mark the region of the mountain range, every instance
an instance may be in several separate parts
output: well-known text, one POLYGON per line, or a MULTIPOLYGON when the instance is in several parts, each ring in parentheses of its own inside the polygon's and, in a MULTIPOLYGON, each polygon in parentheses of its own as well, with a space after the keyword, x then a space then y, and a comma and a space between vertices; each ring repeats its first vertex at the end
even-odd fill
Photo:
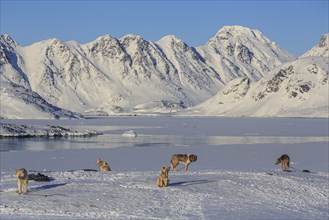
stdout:
POLYGON ((220 91, 213 97, 204 102, 197 105, 180 114, 188 115, 217 116, 231 116, 239 117, 243 116, 252 117, 329 117, 329 90, 328 85, 329 63, 329 34, 326 34, 321 37, 320 41, 317 45, 295 60, 287 62, 272 70, 265 76, 255 83, 252 83, 248 77, 240 77, 231 81, 220 91))
POLYGON ((155 42, 148 41, 137 35, 127 35, 119 39, 108 35, 102 36, 91 42, 82 45, 74 41, 64 42, 58 39, 50 39, 22 47, 8 35, 0 35, 1 118, 77 118, 89 115, 149 115, 174 113, 186 115, 247 116, 294 116, 298 109, 298 116, 309 116, 311 110, 316 112, 310 116, 323 117, 328 115, 328 81, 328 34, 322 37, 319 44, 297 59, 274 42, 265 37, 260 31, 238 26, 224 26, 204 46, 191 47, 182 40, 172 35, 166 36, 155 42), (274 110, 273 105, 278 106, 278 110, 274 110), (280 104, 284 98, 284 104, 280 104), (240 106, 238 111, 236 105, 240 106))

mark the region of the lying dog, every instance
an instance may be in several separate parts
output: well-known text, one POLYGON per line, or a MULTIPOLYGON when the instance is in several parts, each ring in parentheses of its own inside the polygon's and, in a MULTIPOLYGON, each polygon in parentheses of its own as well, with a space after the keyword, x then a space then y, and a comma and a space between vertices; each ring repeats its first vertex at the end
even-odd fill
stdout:
POLYGON ((167 187, 169 184, 168 174, 169 174, 170 167, 169 166, 167 167, 163 167, 157 180, 157 186, 160 187, 167 187))
POLYGON ((181 163, 185 165, 185 171, 187 171, 189 164, 196 161, 197 160, 197 156, 193 154, 174 154, 172 157, 171 162, 171 166, 174 171, 176 171, 176 167, 177 167, 179 163, 181 163))
POLYGON ((28 175, 26 169, 22 168, 17 170, 16 169, 16 174, 17 178, 18 188, 17 192, 20 194, 26 194, 28 191, 28 175), (23 189, 24 187, 24 191, 23 189))
POLYGON ((290 159, 288 155, 287 154, 283 154, 281 157, 277 158, 275 165, 276 163, 276 165, 281 163, 282 169, 284 171, 288 171, 289 169, 290 159))
POLYGON ((100 165, 99 166, 99 170, 102 171, 111 171, 111 170, 108 164, 104 161, 100 159, 97 159, 96 162, 96 164, 100 165))

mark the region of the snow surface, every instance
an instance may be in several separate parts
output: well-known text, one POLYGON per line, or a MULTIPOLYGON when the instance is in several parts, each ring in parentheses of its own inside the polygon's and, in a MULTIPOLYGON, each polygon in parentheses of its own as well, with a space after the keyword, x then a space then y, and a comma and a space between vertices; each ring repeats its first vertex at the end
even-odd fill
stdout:
POLYGON ((1 147, 1 162, 0 205, 1 219, 227 219, 329 219, 328 123, 327 119, 293 119, 225 118, 131 118, 118 117, 77 120, 3 120, 8 123, 40 126, 50 124, 71 128, 96 129, 104 135, 89 138, 33 139, 0 139, 1 147), (189 171, 185 172, 180 165, 178 172, 169 171, 170 185, 165 188, 157 188, 156 183, 161 167, 169 164, 170 158, 173 153, 193 153, 198 155, 198 160, 189 166, 189 171), (18 195, 15 191, 17 186, 16 181, 15 170, 24 166, 31 173, 40 172, 49 176, 54 180, 47 182, 30 181, 30 192, 26 195, 18 195), (274 165, 275 159, 284 153, 290 155, 294 169, 290 172, 282 172, 279 166, 274 165), (106 173, 81 171, 83 169, 97 169, 96 159, 100 157, 107 161, 114 171, 106 173), (133 138, 121 136, 123 132, 133 130, 139 135, 133 138), (312 173, 298 172, 305 169, 312 173))

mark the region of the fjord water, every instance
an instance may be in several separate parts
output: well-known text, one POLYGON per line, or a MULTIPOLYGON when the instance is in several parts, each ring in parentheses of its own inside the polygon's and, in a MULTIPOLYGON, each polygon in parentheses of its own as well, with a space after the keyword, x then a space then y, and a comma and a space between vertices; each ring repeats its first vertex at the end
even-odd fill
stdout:
POLYGON ((96 130, 104 134, 98 136, 83 138, 30 138, 0 139, 1 147, 1 160, 2 168, 13 169, 18 165, 10 162, 19 158, 36 158, 33 162, 29 159, 30 168, 57 170, 79 169, 83 167, 95 168, 95 158, 102 157, 110 161, 112 166, 118 171, 133 170, 156 170, 160 168, 154 164, 168 164, 172 153, 193 153, 198 155, 199 159, 195 169, 207 169, 211 168, 218 169, 237 170, 272 169, 280 167, 274 165, 275 159, 282 154, 286 153, 291 156, 292 164, 301 169, 307 169, 315 171, 328 172, 328 119, 276 118, 237 118, 159 117, 98 117, 80 120, 3 120, 4 123, 28 124, 38 126, 57 125, 79 131, 90 130, 96 130), (122 135, 132 130, 138 135, 122 135), (69 166, 62 161, 70 161, 69 166), (129 162, 125 161, 129 157, 129 162), (122 165, 123 160, 126 164, 122 165))
POLYGON ((88 130, 96 130, 102 133, 102 135, 84 138, 33 138, 11 139, 0 139, 1 151, 16 150, 42 150, 71 149, 108 148, 125 147, 144 146, 155 147, 160 145, 169 146, 183 146, 198 147, 209 145, 213 146, 235 144, 262 144, 266 143, 281 144, 307 143, 314 142, 328 142, 328 119, 284 118, 234 118, 168 117, 96 117, 86 119, 74 120, 2 120, 3 123, 9 123, 39 126, 56 125, 79 131, 88 130), (136 132, 137 137, 122 136, 123 132, 132 130, 136 132))

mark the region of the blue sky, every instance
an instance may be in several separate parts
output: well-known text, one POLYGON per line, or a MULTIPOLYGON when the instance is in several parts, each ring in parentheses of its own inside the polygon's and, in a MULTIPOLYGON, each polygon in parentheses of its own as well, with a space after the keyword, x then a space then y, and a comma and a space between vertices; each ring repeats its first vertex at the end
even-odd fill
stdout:
POLYGON ((1 0, 1 24, 0 28, 1 34, 9 34, 15 41, 24 46, 35 42, 52 38, 58 38, 64 41, 74 40, 80 43, 87 43, 104 34, 109 34, 117 38, 130 34, 140 35, 147 40, 155 41, 166 35, 173 34, 185 41, 188 45, 196 47, 205 44, 221 28, 226 25, 239 25, 259 30, 270 39, 276 42, 282 47, 295 55, 300 55, 318 43, 321 35, 328 32, 328 4, 329 0, 291 1, 287 0, 263 1, 223 1, 219 0, 207 1, 151 1, 133 1, 87 0, 81 1, 77 0, 37 1, 1 0))

